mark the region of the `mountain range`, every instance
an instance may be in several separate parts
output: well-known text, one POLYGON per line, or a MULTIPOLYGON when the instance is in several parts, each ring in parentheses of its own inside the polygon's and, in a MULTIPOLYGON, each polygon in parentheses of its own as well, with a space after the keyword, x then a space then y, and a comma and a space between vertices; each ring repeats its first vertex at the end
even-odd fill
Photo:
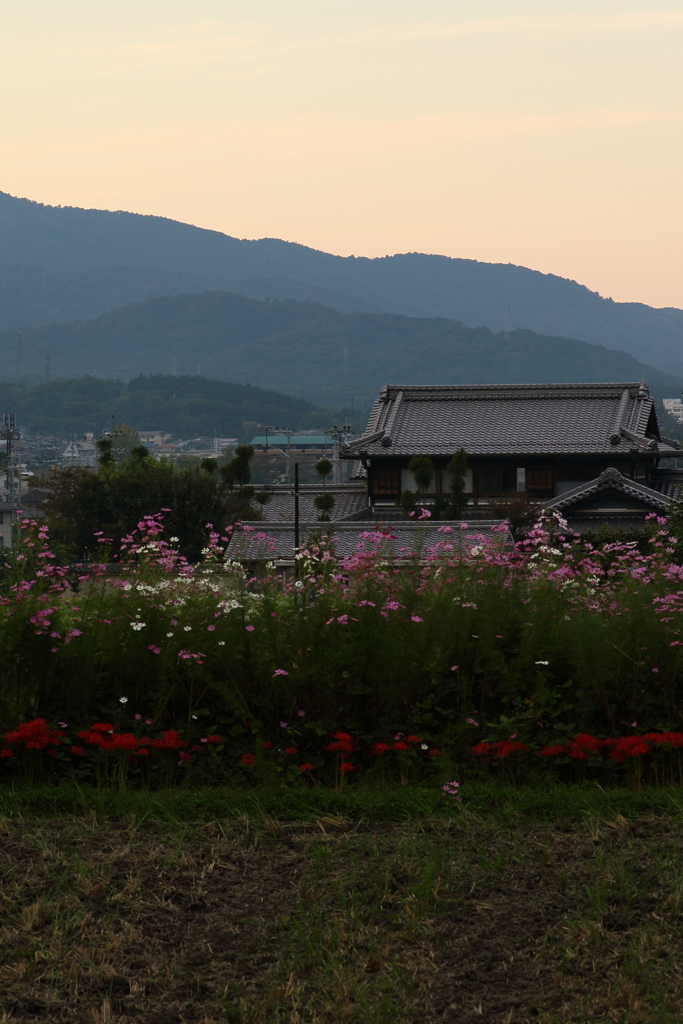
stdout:
MULTIPOLYGON (((127 304, 163 296, 221 290, 261 299, 268 297, 313 302, 339 313, 398 314, 411 319, 443 318, 511 335, 518 329, 546 337, 575 339, 623 352, 670 375, 683 378, 683 311, 675 308, 658 309, 639 303, 612 302, 577 282, 513 265, 493 264, 419 253, 406 253, 379 258, 341 257, 277 239, 245 240, 164 218, 127 213, 46 206, 0 192, 0 328, 18 328, 78 320, 88 320, 127 304)), ((508 372, 503 358, 500 373, 508 372)))
MULTIPOLYGON (((216 291, 156 298, 122 307, 88 321, 29 328, 22 331, 22 370, 25 380, 34 382, 49 372, 61 378, 83 374, 124 378, 149 374, 194 375, 249 384, 294 395, 325 406, 367 407, 385 383, 442 384, 532 383, 630 380, 646 380, 657 397, 678 394, 683 386, 683 379, 642 364, 626 353, 577 340, 547 336, 520 329, 495 334, 485 327, 469 328, 457 320, 372 313, 342 313, 316 303, 291 300, 259 300, 241 295, 216 291)), ((0 376, 11 379, 16 368, 16 331, 0 333, 0 376)))

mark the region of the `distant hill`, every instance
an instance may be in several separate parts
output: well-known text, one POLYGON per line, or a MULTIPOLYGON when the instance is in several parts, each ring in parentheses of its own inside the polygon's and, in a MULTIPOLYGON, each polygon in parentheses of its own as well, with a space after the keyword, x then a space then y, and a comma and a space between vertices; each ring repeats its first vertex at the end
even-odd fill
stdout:
POLYGON ((15 410, 19 425, 28 429, 31 433, 69 437, 72 430, 78 435, 86 431, 98 432, 109 427, 112 413, 118 423, 124 422, 138 429, 157 429, 181 436, 205 435, 238 436, 245 421, 260 422, 300 429, 331 426, 330 414, 301 399, 252 386, 212 380, 195 376, 138 376, 127 383, 112 379, 101 379, 89 376, 66 380, 54 380, 31 387, 0 381, 0 408, 15 410))
MULTIPOLYGON (((384 383, 511 383, 646 380, 656 395, 676 395, 683 386, 683 380, 638 362, 628 354, 578 340, 538 335, 531 331, 513 330, 508 339, 485 328, 472 329, 455 320, 366 313, 342 314, 316 303, 287 300, 264 301, 218 292, 153 299, 118 309, 88 322, 27 329, 22 336, 24 371, 37 375, 43 372, 48 354, 54 376, 82 373, 84 368, 99 376, 133 376, 139 374, 196 374, 287 392, 324 405, 348 404, 352 395, 359 404, 370 402, 384 383)), ((16 350, 15 332, 0 333, 0 376, 9 377, 14 373, 16 350)))
POLYGON ((303 301, 310 300, 329 306, 342 312, 363 311, 384 311, 379 307, 333 291, 279 278, 222 280, 152 268, 113 267, 73 271, 6 266, 0 266, 0 330, 90 319, 121 306, 153 297, 218 290, 238 293, 257 298, 291 298, 303 301))
POLYGON ((127 303, 154 296, 218 289, 254 296, 315 301, 342 312, 391 312, 413 317, 444 317, 503 331, 508 307, 510 326, 533 330, 543 335, 573 337, 622 351, 665 372, 683 376, 683 310, 673 308, 657 309, 638 303, 615 303, 570 280, 515 266, 415 253, 372 259, 336 256, 277 239, 244 240, 163 218, 126 213, 46 206, 0 193, 0 328, 88 318, 127 303))

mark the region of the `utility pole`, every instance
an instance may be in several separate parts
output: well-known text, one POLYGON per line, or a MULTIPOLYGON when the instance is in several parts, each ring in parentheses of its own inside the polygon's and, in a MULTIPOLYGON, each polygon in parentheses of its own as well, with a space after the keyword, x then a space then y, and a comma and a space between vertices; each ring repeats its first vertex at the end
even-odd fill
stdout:
POLYGON ((2 417, 0 433, 0 440, 5 440, 7 457, 6 480, 8 500, 11 504, 13 500, 15 478, 14 465, 14 442, 19 440, 20 436, 19 432, 16 428, 16 415, 12 412, 5 412, 2 417))
POLYGON ((298 462, 294 464, 294 578, 298 580, 298 558, 300 543, 299 499, 299 466, 298 462))
POLYGON ((333 483, 341 483, 341 471, 340 448, 341 442, 352 432, 350 424, 345 424, 341 426, 336 425, 326 432, 334 441, 333 452, 333 483))
POLYGON ((287 468, 287 479, 289 482, 289 469, 291 442, 291 428, 282 428, 277 426, 265 425, 258 423, 257 428, 264 431, 266 440, 265 449, 265 486, 269 487, 269 450, 268 435, 269 431, 276 434, 286 434, 288 439, 287 468))

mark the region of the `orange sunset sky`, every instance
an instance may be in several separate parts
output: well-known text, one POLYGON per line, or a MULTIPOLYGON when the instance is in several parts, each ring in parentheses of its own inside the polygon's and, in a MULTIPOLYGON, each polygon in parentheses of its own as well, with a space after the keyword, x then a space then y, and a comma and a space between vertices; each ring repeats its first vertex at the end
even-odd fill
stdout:
POLYGON ((495 0, 222 0, 117 0, 117 4, 80 0, 3 2, 0 53, 3 103, 0 108, 1 190, 49 204, 94 207, 159 214, 243 237, 281 237, 335 253, 373 256, 405 251, 421 251, 522 265, 572 278, 614 299, 683 306, 681 263, 683 135, 683 5, 674 3, 495 0))

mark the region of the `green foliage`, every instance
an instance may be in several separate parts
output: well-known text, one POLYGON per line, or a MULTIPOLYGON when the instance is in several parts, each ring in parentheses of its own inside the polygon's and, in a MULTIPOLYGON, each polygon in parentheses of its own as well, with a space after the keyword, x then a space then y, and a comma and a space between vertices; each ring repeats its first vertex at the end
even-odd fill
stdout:
POLYGON ((468 466, 466 452, 461 447, 453 456, 448 465, 447 470, 449 474, 450 496, 450 502, 446 517, 454 519, 461 519, 463 510, 467 504, 467 496, 465 492, 465 479, 468 466))
POLYGON ((323 486, 325 485, 328 477, 333 472, 333 463, 328 458, 322 458, 316 463, 315 467, 316 471, 323 481, 323 486))
POLYGON ((416 502, 414 493, 410 489, 406 489, 402 493, 399 500, 399 503, 405 515, 408 515, 416 509, 416 502))
MULTIPOLYGON (((192 561, 198 559, 205 544, 205 523, 210 522, 219 530, 242 518, 256 519, 259 515, 249 504, 250 494, 243 488, 238 495, 231 495, 220 474, 206 472, 197 467, 175 467, 171 462, 151 460, 146 454, 118 462, 108 459, 99 475, 78 467, 52 470, 44 480, 49 494, 45 504, 45 518, 58 551, 67 559, 101 558, 108 546, 99 543, 96 534, 103 534, 114 554, 118 552, 121 539, 134 530, 140 520, 162 508, 170 509, 167 518, 168 527, 178 539, 181 552, 192 561)), ((109 457, 111 441, 104 438, 101 459, 109 457)))
MULTIPOLYGON (((199 377, 157 374, 136 377, 127 382, 90 376, 68 379, 56 379, 30 386, 0 382, 0 406, 16 411, 18 421, 32 433, 70 436, 72 429, 78 433, 88 430, 97 433, 109 426, 112 413, 120 425, 116 429, 115 447, 126 447, 131 423, 138 429, 155 429, 182 436, 205 435, 239 436, 245 421, 285 422, 294 429, 316 426, 328 427, 333 413, 317 409, 311 402, 262 388, 199 377)), ((128 447, 138 442, 136 437, 128 447)), ((252 430, 246 440, 254 436, 252 430)))
MULTIPOLYGON (((110 372, 112 351, 124 371, 140 366, 158 382, 172 357, 186 376, 164 378, 168 383, 148 387, 143 402, 130 385, 101 381, 108 400, 97 403, 90 418, 81 413, 82 428, 73 420, 74 401, 61 407, 59 418, 45 406, 33 405, 30 425, 24 407, 17 405, 20 421, 43 433, 76 429, 100 430, 111 413, 140 427, 162 428, 178 434, 219 432, 236 437, 243 421, 278 423, 292 427, 330 426, 330 419, 313 425, 296 399, 235 392, 229 403, 216 400, 211 393, 219 381, 203 382, 195 375, 198 360, 205 372, 226 381, 235 379, 308 397, 323 405, 345 404, 352 393, 371 401, 390 374, 416 384, 429 384, 437 380, 456 380, 461 383, 525 383, 562 381, 647 380, 656 396, 681 393, 682 379, 645 365, 624 352, 577 340, 515 329, 507 340, 483 327, 469 328, 457 320, 376 313, 342 314, 314 303, 290 301, 261 301, 221 292, 160 297, 118 309, 85 323, 28 328, 23 337, 25 364, 43 367, 46 353, 50 352, 55 372, 59 374, 62 350, 65 364, 73 365, 72 350, 88 352, 88 365, 100 374, 110 372), (351 373, 341 371, 340 350, 346 349, 351 373), (111 407, 111 395, 120 395, 120 400, 111 407)), ((0 367, 6 376, 14 371, 15 333, 0 334, 0 351, 8 353, 0 367)), ((62 382, 40 385, 52 401, 62 382)), ((0 401, 6 409, 8 393, 0 387, 0 401)), ((619 333, 612 341, 622 347, 619 333)))
POLYGON ((95 443, 99 452, 99 456, 98 460, 101 467, 107 467, 114 463, 113 442, 111 438, 101 438, 95 443))
POLYGON ((326 493, 316 495, 314 502, 314 507, 321 512, 320 521, 329 521, 331 515, 329 515, 335 504, 335 499, 334 494, 326 493))
POLYGON ((427 457, 418 456, 411 459, 408 467, 414 478, 419 493, 423 494, 428 491, 430 485, 434 477, 434 466, 432 460, 427 457))

